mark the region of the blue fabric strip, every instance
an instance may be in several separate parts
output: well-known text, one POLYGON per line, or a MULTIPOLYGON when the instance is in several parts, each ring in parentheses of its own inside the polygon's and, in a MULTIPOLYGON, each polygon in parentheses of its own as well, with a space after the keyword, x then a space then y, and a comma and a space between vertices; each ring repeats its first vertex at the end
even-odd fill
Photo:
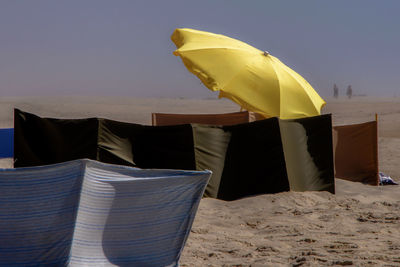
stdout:
POLYGON ((209 171, 150 170, 107 164, 89 160, 78 160, 52 165, 11 169, 0 169, 0 266, 114 266, 118 265, 131 266, 177 266, 180 256, 189 233, 199 203, 211 174, 209 171))
POLYGON ((14 147, 14 129, 12 128, 7 128, 3 129, 0 129, 0 158, 8 158, 13 157, 14 147))

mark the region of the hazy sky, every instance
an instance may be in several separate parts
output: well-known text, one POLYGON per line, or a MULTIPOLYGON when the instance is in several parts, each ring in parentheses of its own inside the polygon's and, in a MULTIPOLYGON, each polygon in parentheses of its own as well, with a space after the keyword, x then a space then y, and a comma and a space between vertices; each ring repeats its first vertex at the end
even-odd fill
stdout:
POLYGON ((29 95, 76 95, 80 93, 87 95, 119 95, 159 97, 213 97, 217 95, 210 91, 193 75, 187 71, 180 59, 171 54, 176 48, 169 38, 175 28, 191 28, 223 34, 246 42, 262 50, 267 50, 301 75, 323 96, 332 94, 333 83, 337 84, 342 95, 350 83, 355 94, 386 95, 400 95, 400 15, 400 0, 338 0, 334 1, 286 0, 269 1, 265 0, 204 0, 198 1, 180 0, 66 0, 62 1, 46 0, 0 0, 0 96, 29 95))

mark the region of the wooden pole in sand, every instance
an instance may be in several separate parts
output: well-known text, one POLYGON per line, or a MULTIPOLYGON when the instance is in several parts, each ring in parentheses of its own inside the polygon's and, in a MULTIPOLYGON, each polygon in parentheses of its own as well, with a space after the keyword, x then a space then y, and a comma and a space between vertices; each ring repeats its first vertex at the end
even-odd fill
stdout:
POLYGON ((379 151, 378 146, 378 114, 376 113, 375 112, 376 129, 376 150, 375 161, 377 169, 376 177, 377 181, 377 185, 379 185, 380 179, 379 172, 379 168, 378 151, 379 151))

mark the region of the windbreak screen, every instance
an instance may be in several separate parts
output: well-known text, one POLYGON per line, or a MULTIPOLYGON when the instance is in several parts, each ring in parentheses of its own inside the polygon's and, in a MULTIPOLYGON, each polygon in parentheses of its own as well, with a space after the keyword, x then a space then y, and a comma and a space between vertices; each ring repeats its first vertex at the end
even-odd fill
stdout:
POLYGON ((96 159, 108 163, 146 168, 185 169, 195 169, 193 138, 191 125, 165 126, 150 126, 95 118, 85 119, 62 119, 44 118, 15 109, 15 167, 34 166, 52 164, 82 158, 96 159))
POLYGON ((251 195, 273 193, 289 191, 289 185, 286 170, 278 119, 276 118, 271 118, 254 122, 229 126, 225 126, 224 130, 230 133, 231 137, 226 153, 225 162, 218 193, 218 198, 226 200, 232 200, 251 195))
POLYGON ((211 126, 195 124, 193 126, 193 133, 195 157, 196 169, 199 170, 212 170, 212 175, 205 191, 205 196, 207 197, 218 198, 222 175, 224 168, 227 149, 231 138, 231 134, 229 131, 225 131, 221 126, 211 126))
POLYGON ((0 169, 0 266, 84 266, 88 267, 109 266, 144 266, 148 267, 171 266, 179 266, 179 260, 192 226, 199 203, 211 173, 207 171, 157 170, 146 170, 88 160, 76 160, 58 164, 25 168, 0 169))
POLYGON ((118 163, 128 165, 133 165, 142 168, 176 169, 191 170, 196 169, 194 155, 192 127, 189 124, 172 126, 147 126, 102 119, 100 122, 99 133, 99 160, 110 163, 118 163))
POLYGON ((96 159, 97 148, 98 120, 95 118, 81 119, 64 119, 44 118, 16 109, 14 111, 14 167, 19 167, 45 165, 84 158, 92 159, 96 159))
POLYGON ((375 185, 379 185, 378 163, 377 130, 377 121, 372 121, 366 123, 350 125, 338 126, 334 126, 334 143, 335 177, 347 180, 360 182, 375 185))
POLYGON ((3 128, 5 129, 0 129, 0 158, 11 158, 13 157, 14 149, 14 140, 13 142, 14 134, 14 129, 10 128, 3 128))
POLYGON ((212 125, 231 125, 249 122, 251 119, 250 113, 246 111, 241 112, 230 113, 220 114, 179 114, 157 113, 152 113, 152 121, 153 125, 161 126, 170 125, 188 124, 192 123, 212 125))
POLYGON ((95 159, 108 163, 146 168, 194 170, 211 170, 213 173, 205 192, 205 196, 228 200, 232 200, 253 195, 288 191, 325 190, 334 193, 331 116, 327 115, 291 120, 281 120, 273 118, 247 123, 225 126, 218 125, 188 124, 165 126, 148 126, 137 124, 96 118, 84 119, 62 119, 42 118, 26 112, 15 110, 15 167, 44 165, 83 158, 95 159))
POLYGON ((109 163, 132 166, 136 166, 136 164, 133 157, 131 136, 136 132, 140 131, 144 126, 141 125, 104 119, 99 119, 98 151, 98 160, 102 162, 109 163))
POLYGON ((332 143, 332 129, 331 114, 298 119, 284 120, 280 120, 280 126, 288 176, 291 190, 296 191, 328 191, 334 194, 334 173, 332 143))

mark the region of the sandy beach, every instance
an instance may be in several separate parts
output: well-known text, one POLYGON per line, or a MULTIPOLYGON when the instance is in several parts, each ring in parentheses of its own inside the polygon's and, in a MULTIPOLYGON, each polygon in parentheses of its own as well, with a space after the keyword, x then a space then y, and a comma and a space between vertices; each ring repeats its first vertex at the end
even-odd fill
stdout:
MULTIPOLYGON (((181 257, 181 266, 352 266, 400 266, 400 186, 385 186, 375 187, 336 179, 336 195, 325 192, 288 192, 270 195, 260 195, 230 202, 213 199, 202 199, 190 236, 181 257)), ((13 107, 45 117, 73 118, 100 117, 122 121, 145 124, 151 124, 151 112, 190 113, 221 113, 238 111, 240 107, 227 100, 205 99, 132 98, 88 97, 9 97, 0 99, 0 128, 13 127, 13 107)), ((375 119, 375 114, 378 114, 379 140, 379 156, 380 170, 389 175, 396 181, 400 181, 400 98, 355 97, 351 99, 327 99, 327 104, 323 109, 323 113, 333 113, 333 125, 367 122, 375 119)), ((0 159, 0 168, 12 167, 11 159, 0 159)))

